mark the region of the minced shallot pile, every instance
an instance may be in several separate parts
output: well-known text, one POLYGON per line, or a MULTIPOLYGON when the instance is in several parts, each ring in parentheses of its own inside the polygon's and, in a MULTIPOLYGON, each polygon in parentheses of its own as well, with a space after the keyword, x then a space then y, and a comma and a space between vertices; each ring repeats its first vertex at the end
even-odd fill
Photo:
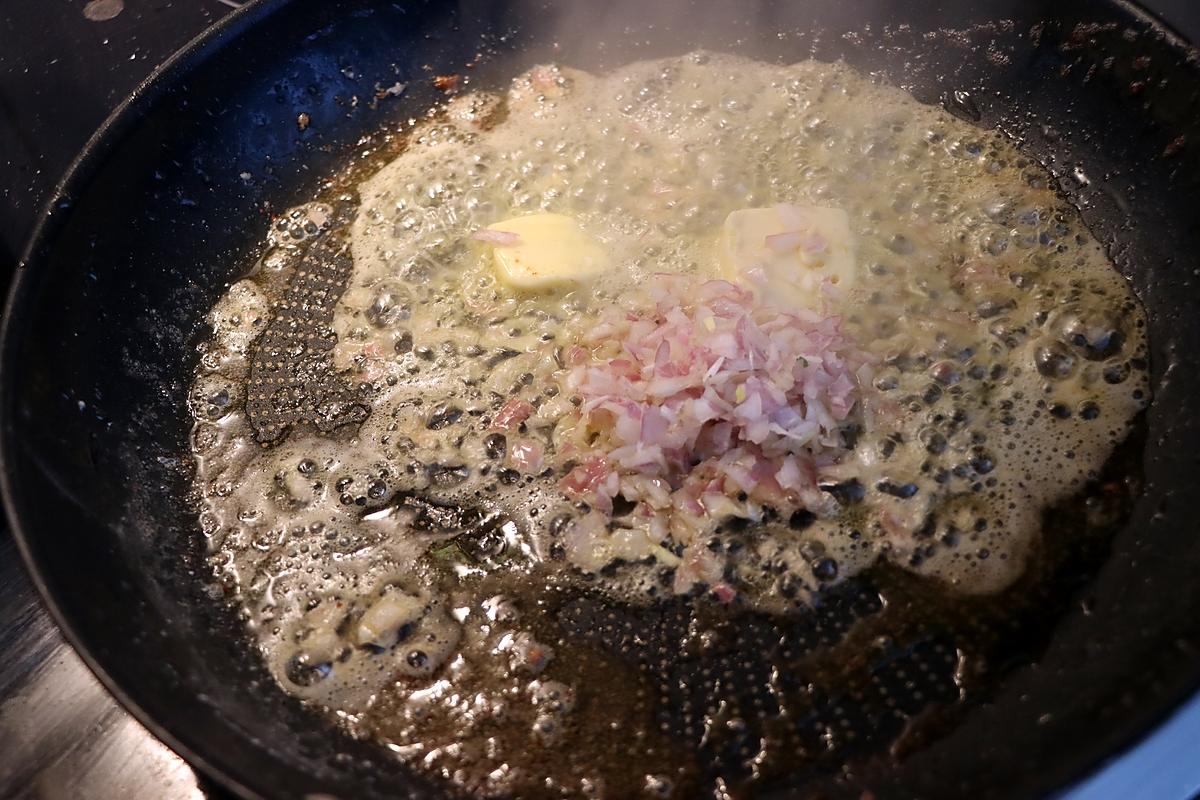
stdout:
POLYGON ((586 566, 650 551, 676 569, 675 590, 685 591, 698 580, 720 589, 721 566, 696 535, 727 517, 759 519, 764 505, 783 511, 805 509, 820 513, 831 501, 817 486, 819 470, 840 461, 847 452, 841 430, 857 401, 859 380, 869 379, 869 368, 841 332, 841 319, 808 310, 785 310, 760 304, 750 292, 726 281, 696 282, 683 276, 660 274, 649 288, 650 303, 639 309, 611 308, 567 352, 566 390, 579 398, 580 443, 561 452, 578 462, 559 485, 571 498, 587 502, 593 511, 575 524, 566 544, 573 561, 586 566), (623 530, 609 524, 618 495, 634 505, 631 515, 646 524, 623 530), (665 546, 668 538, 685 547, 682 562, 665 546))

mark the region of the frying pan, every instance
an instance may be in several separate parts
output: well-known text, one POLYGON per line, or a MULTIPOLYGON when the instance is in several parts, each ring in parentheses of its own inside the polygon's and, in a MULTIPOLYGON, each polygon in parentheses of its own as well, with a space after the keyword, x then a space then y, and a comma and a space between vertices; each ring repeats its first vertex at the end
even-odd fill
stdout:
POLYGON ((590 70, 706 46, 775 61, 843 58, 985 127, 1001 128, 1050 169, 1149 309, 1153 402, 1146 416, 1141 495, 1098 570, 1061 589, 1069 601, 1036 651, 1014 663, 984 702, 975 703, 956 725, 898 759, 881 756, 781 792, 779 796, 1021 797, 1051 793, 1131 743, 1200 685, 1200 542, 1190 505, 1200 451, 1200 424, 1190 402, 1200 385, 1200 203, 1200 62, 1195 51, 1136 6, 1122 2, 880 2, 852 8, 837 2, 517 3, 261 1, 231 16, 167 63, 119 109, 89 144, 48 207, 21 265, 6 308, 0 357, 0 481, 9 520, 35 582, 67 636, 103 682, 149 729, 223 786, 246 797, 439 797, 444 791, 371 746, 332 729, 278 688, 251 654, 240 624, 205 581, 202 538, 187 498, 185 397, 207 308, 249 267, 270 214, 314 195, 323 177, 348 159, 361 136, 420 113, 440 98, 429 78, 474 62, 473 85, 493 85, 537 62, 559 61, 590 70), (401 97, 373 103, 374 89, 401 81, 409 86, 401 97))

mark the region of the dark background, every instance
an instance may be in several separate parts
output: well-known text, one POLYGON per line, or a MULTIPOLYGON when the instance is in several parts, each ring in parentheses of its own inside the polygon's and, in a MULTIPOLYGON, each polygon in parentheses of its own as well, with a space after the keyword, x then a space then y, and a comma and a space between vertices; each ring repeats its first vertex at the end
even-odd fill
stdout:
MULTIPOLYGON (((104 22, 89 19, 84 0, 0 0, 0 285, 4 285, 43 206, 71 160, 110 112, 166 57, 239 4, 233 0, 124 0, 122 12, 104 22)), ((203 797, 191 771, 115 705, 64 643, 38 602, 6 532, 0 529, 0 797, 84 798, 203 797)), ((1193 41, 1200 41, 1200 0, 1149 0, 1145 3, 1193 41)), ((1191 796, 1200 779, 1194 775, 1175 783, 1180 794, 1154 794, 1167 800, 1191 796)), ((1110 781, 1076 796, 1117 797, 1122 791, 1110 781)))

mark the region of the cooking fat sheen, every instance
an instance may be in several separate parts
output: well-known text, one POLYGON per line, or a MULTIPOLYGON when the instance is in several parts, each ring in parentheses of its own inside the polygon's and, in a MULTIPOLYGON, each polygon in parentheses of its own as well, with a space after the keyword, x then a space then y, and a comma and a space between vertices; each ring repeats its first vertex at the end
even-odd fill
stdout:
MULTIPOLYGON (((867 356, 850 451, 821 477, 834 501, 800 530, 767 513, 746 548, 728 562, 743 602, 777 614, 882 559, 939 582, 951 593, 994 593, 1017 579, 1038 542, 1043 510, 1079 492, 1098 471, 1147 401, 1144 311, 1075 212, 1048 188, 1050 177, 997 133, 981 130, 839 64, 773 65, 699 52, 684 57, 632 64, 605 76, 540 66, 517 78, 505 98, 473 93, 453 100, 446 114, 415 129, 406 151, 359 186, 360 209, 349 231, 355 274, 335 313, 334 366, 372 388, 370 416, 358 431, 329 437, 301 430, 271 449, 256 445, 239 402, 247 352, 271 301, 254 276, 235 284, 212 312, 215 333, 192 395, 234 398, 216 414, 207 400, 197 403, 196 480, 216 573, 238 599, 276 678, 288 691, 355 716, 391 697, 389 708, 412 708, 412 688, 462 679, 479 690, 468 709, 423 688, 424 724, 389 728, 402 757, 416 760, 488 718, 507 690, 535 694, 550 682, 561 700, 578 690, 569 674, 555 675, 552 646, 535 641, 512 604, 533 615, 528 596, 480 595, 474 583, 500 562, 517 575, 578 577, 555 544, 580 511, 558 488, 564 461, 553 449, 577 409, 564 385, 563 352, 610 307, 641 308, 654 273, 736 278, 722 234, 729 216, 783 204, 832 210, 850 231, 842 287, 759 298, 840 315, 844 332, 867 356), (502 220, 543 213, 568 216, 604 254, 605 268, 531 292, 500 280, 492 245, 471 235, 502 220), (428 502, 478 510, 455 521, 488 529, 494 551, 463 560, 433 523, 428 502), (395 620, 396 647, 364 649, 346 619, 395 620), (529 403, 528 419, 499 435, 491 422, 514 396, 529 403), (534 473, 513 462, 535 444, 545 453, 534 473)), ((497 763, 520 762, 521 744, 501 737, 493 752, 441 753, 461 784, 482 792, 522 790, 521 770, 494 776, 497 763)), ((650 548, 683 544, 648 536, 626 565, 591 582, 640 604, 662 591, 663 562, 650 548)), ((563 786, 587 773, 587 746, 577 745, 583 761, 561 766, 563 786)))

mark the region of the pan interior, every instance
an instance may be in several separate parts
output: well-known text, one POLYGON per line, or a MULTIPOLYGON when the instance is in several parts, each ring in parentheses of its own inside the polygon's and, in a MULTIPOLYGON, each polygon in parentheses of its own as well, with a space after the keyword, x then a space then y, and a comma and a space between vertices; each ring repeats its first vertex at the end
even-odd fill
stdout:
MULTIPOLYGON (((1126 284, 1040 174, 1003 139, 839 67, 812 62, 783 67, 703 52, 628 65, 607 76, 537 66, 504 94, 463 94, 405 135, 400 154, 377 171, 360 160, 316 202, 282 214, 271 226, 264 256, 217 304, 191 397, 196 480, 215 578, 236 597, 279 684, 416 765, 433 763, 467 791, 555 796, 602 785, 609 794, 695 795, 723 785, 740 795, 930 737, 986 695, 1001 671, 1040 648, 1067 566, 1083 575, 1140 490, 1134 443, 1104 471, 1104 465, 1146 403, 1144 317, 1126 284), (573 213, 607 234, 618 281, 679 283, 712 278, 712 231, 732 209, 813 196, 853 216, 863 276, 848 271, 820 304, 802 293, 795 301, 872 354, 856 371, 860 408, 838 433, 788 455, 818 474, 794 496, 752 484, 735 468, 714 484, 724 459, 697 464, 646 491, 646 472, 615 468, 619 499, 570 488, 594 452, 576 433, 577 377, 568 354, 621 302, 642 303, 637 290, 613 296, 602 277, 582 292, 514 293, 487 281, 492 267, 464 245, 472 231, 512 212, 573 213), (701 476, 710 518, 683 515, 692 475, 701 476), (623 563, 594 553, 616 539, 623 563), (897 188, 880 203, 880 182, 897 188)), ((718 314, 773 314, 724 284, 700 283, 718 314)), ((775 473, 770 451, 747 438, 730 457, 775 473)), ((666 360, 705 340, 691 327, 659 352, 666 360)))
MULTIPOLYGON (((478 15, 421 7, 371 9, 335 19, 314 4, 295 3, 231 44, 156 100, 82 171, 20 282, 6 337, 5 431, 8 486, 25 548, 67 627, 115 686, 177 741, 250 787, 382 796, 407 785, 415 795, 434 791, 373 749, 325 730, 307 710, 280 693, 242 649, 240 625, 207 590, 180 457, 188 434, 179 417, 206 309, 246 265, 256 231, 227 221, 254 218, 316 194, 315 176, 339 163, 357 138, 397 113, 374 94, 401 79, 413 88, 399 102, 416 114, 437 98, 423 65, 465 65, 484 52, 477 74, 499 76, 556 56, 549 30, 574 13, 570 5, 512 17, 490 6, 478 15)), ((1198 438, 1185 409, 1196 334, 1186 323, 1191 287, 1174 254, 1195 251, 1196 215, 1171 200, 1196 182, 1196 159, 1184 143, 1198 115, 1183 86, 1196 72, 1170 43, 1119 8, 1061 9, 1062 19, 1039 25, 1040 11, 1006 5, 1003 10, 973 9, 957 21, 897 8, 881 12, 895 23, 861 31, 830 9, 765 8, 751 20, 725 6, 649 21, 636 37, 603 31, 589 42, 559 38, 579 66, 596 67, 679 50, 678 41, 782 60, 843 57, 863 69, 879 69, 929 103, 967 92, 983 124, 1002 127, 1062 177, 1062 187, 1135 286, 1150 312, 1155 402, 1148 415, 1147 451, 1130 456, 1145 465, 1146 488, 1125 529, 1076 576, 1081 585, 1053 630, 1021 633, 1039 667, 1005 674, 988 707, 976 709, 954 732, 916 749, 897 767, 882 763, 829 779, 834 792, 895 784, 910 792, 950 795, 967 787, 995 795, 1056 785, 1142 728, 1194 682, 1185 654, 1194 634, 1195 598, 1186 576, 1197 555, 1177 492, 1198 438), (1105 563, 1094 581, 1083 578, 1100 559, 1105 563), (1064 698, 1064 680, 1079 694, 1064 698)), ((566 618, 584 621, 597 611, 571 597, 566 618)), ((632 622, 617 615, 599 628, 617 637, 632 622)))

